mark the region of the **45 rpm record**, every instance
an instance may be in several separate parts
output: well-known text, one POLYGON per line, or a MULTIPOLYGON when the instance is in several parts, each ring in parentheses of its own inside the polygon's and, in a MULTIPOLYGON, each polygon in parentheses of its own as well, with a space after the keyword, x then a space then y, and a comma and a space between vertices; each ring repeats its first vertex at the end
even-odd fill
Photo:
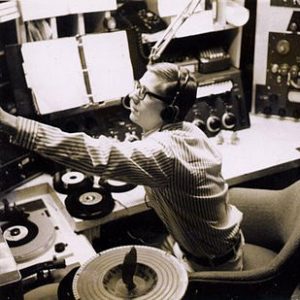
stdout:
POLYGON ((112 193, 120 193, 129 191, 135 188, 137 185, 124 182, 115 180, 104 180, 100 178, 99 183, 99 184, 112 193))
POLYGON ((81 172, 77 171, 70 170, 66 170, 61 172, 56 172, 53 177, 53 185, 55 190, 60 193, 65 194, 69 194, 70 192, 82 190, 89 190, 93 187, 94 181, 94 180, 93 176, 88 176, 81 172))
POLYGON ((86 192, 80 191, 74 192, 67 196, 65 200, 65 204, 66 208, 70 214, 74 217, 87 220, 92 219, 103 217, 109 214, 113 209, 115 204, 113 199, 110 193, 103 188, 93 188, 86 192))
POLYGON ((121 246, 100 252, 97 256, 89 260, 83 265, 78 270, 75 274, 72 287, 75 300, 94 300, 98 299, 115 300, 127 299, 148 300, 164 300, 168 299, 177 300, 182 299, 186 291, 188 284, 188 277, 187 272, 182 264, 171 254, 157 248, 145 246, 135 246, 137 253, 137 264, 133 279, 135 286, 133 289, 129 290, 123 281, 122 277, 124 258, 132 246, 121 246))
POLYGON ((30 242, 38 235, 39 231, 38 226, 32 222, 28 221, 20 222, 15 221, 17 222, 8 222, 1 226, 2 232, 3 230, 3 235, 9 246, 10 247, 16 247, 24 245, 30 242))

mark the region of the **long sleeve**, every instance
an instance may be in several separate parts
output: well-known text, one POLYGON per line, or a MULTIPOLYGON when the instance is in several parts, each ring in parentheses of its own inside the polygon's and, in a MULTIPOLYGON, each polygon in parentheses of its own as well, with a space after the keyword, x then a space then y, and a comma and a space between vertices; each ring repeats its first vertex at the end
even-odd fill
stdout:
POLYGON ((12 142, 28 149, 36 152, 45 157, 88 174, 97 174, 97 175, 133 183, 151 186, 163 185, 167 184, 172 168, 172 159, 170 159, 170 152, 161 144, 154 140, 146 139, 142 141, 128 142, 120 142, 104 136, 103 135, 96 139, 91 137, 84 133, 66 133, 55 127, 47 125, 20 117, 18 117, 17 124, 17 133, 12 142))
POLYGON ((141 141, 129 142, 121 142, 102 136, 97 140, 83 133, 65 133, 57 128, 19 117, 17 121, 17 134, 13 137, 15 143, 65 165, 89 174, 96 174, 105 178, 111 178, 145 186, 145 191, 150 205, 156 212, 179 244, 196 256, 220 255, 231 249, 236 240, 242 215, 237 209, 228 204, 228 186, 221 175, 221 158, 218 152, 205 135, 199 128, 188 122, 169 124, 160 130, 149 133, 141 141))

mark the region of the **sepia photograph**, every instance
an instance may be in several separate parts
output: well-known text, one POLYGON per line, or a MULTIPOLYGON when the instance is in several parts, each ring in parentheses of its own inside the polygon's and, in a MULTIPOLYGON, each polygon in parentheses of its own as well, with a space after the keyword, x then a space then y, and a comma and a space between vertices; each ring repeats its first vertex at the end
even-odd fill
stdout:
POLYGON ((0 300, 300 300, 300 0, 0 0, 0 300))

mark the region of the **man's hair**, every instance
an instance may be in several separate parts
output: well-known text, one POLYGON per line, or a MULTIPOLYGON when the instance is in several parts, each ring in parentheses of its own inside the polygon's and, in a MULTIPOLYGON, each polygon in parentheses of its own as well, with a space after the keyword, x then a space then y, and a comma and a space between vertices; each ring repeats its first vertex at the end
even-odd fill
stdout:
MULTIPOLYGON (((160 81, 158 84, 158 91, 164 96, 172 98, 176 97, 174 105, 178 106, 179 112, 177 117, 177 121, 183 121, 186 115, 194 103, 196 98, 197 84, 195 79, 193 75, 189 73, 188 69, 180 67, 180 69, 176 64, 163 62, 164 63, 157 63, 152 65, 148 65, 147 68, 148 71, 153 73, 158 77, 160 81), (185 82, 186 78, 188 80, 185 82)), ((166 103, 170 105, 172 103, 166 103)))

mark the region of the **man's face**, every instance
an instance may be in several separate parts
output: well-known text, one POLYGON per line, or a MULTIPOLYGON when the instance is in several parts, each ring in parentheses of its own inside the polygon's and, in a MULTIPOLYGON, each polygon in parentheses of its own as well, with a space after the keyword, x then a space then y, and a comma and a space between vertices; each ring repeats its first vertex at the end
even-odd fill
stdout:
POLYGON ((151 72, 147 71, 140 80, 138 85, 134 91, 129 95, 131 99, 130 102, 130 107, 131 111, 130 116, 130 120, 142 127, 145 132, 155 129, 159 128, 163 123, 160 115, 166 104, 162 101, 154 97, 151 93, 161 95, 159 91, 159 80, 155 74, 151 72), (150 91, 150 94, 146 93, 150 91))

